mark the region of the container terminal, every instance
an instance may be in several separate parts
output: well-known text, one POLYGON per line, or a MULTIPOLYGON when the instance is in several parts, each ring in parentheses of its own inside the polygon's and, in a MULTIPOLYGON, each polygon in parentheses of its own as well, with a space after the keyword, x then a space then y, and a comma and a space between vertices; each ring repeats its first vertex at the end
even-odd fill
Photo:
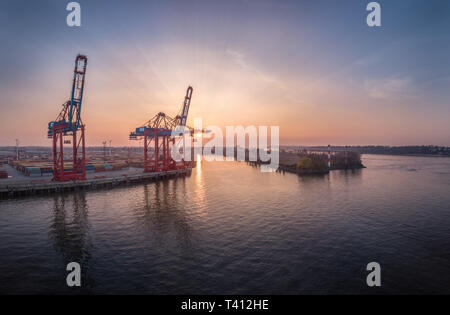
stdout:
POLYGON ((105 141, 101 152, 95 151, 87 152, 85 126, 82 119, 83 99, 85 88, 88 58, 84 55, 76 55, 70 98, 64 103, 56 119, 48 123, 47 136, 52 141, 51 151, 45 150, 38 152, 19 152, 18 140, 16 140, 16 158, 7 155, 0 160, 0 198, 91 188, 102 187, 110 187, 121 184, 129 184, 189 174, 194 164, 185 160, 175 161, 171 155, 171 148, 178 139, 172 136, 172 131, 181 127, 193 134, 194 130, 186 125, 193 89, 190 85, 187 89, 180 111, 174 118, 162 112, 160 112, 145 123, 132 130, 129 135, 129 139, 143 142, 143 152, 132 152, 131 148, 113 153, 110 145, 108 155, 105 141))
MULTIPOLYGON (((123 147, 117 148, 109 148, 105 151, 101 148, 88 148, 86 163, 86 180, 74 180, 63 182, 53 180, 52 160, 48 158, 52 153, 49 148, 41 148, 37 149, 21 148, 17 157, 16 148, 11 147, 0 149, 0 199, 68 191, 93 189, 114 187, 120 185, 129 185, 169 178, 190 175, 192 168, 196 164, 190 164, 185 168, 173 169, 150 172, 144 172, 143 149, 138 147, 128 148, 123 147)), ((70 171, 71 163, 67 162, 65 171, 70 171)), ((72 155, 67 155, 69 162, 72 155)))

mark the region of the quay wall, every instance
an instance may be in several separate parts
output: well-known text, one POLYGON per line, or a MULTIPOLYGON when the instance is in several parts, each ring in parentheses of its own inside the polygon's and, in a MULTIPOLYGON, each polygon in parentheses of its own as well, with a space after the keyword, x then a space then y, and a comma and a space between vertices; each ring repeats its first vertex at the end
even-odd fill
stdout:
POLYGON ((24 196, 58 193, 69 191, 85 190, 89 190, 105 188, 112 188, 117 186, 137 184, 142 183, 156 181, 191 174, 192 168, 184 169, 147 173, 135 174, 124 176, 109 177, 89 179, 81 181, 59 182, 50 182, 34 183, 30 182, 26 183, 13 183, 4 185, 0 184, 0 199, 7 199, 24 196))

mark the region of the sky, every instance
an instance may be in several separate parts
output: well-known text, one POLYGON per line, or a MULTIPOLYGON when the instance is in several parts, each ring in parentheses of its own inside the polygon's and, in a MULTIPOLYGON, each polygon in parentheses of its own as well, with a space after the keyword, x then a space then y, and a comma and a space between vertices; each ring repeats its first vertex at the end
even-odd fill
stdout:
POLYGON ((195 116, 203 119, 203 125, 234 126, 279 126, 281 145, 450 145, 450 1, 414 0, 378 1, 381 6, 381 27, 368 27, 366 23, 368 0, 271 1, 267 0, 188 1, 81 0, 81 27, 69 27, 66 23, 68 0, 0 0, 0 145, 14 145, 17 137, 22 145, 51 145, 46 136, 48 122, 56 119, 62 105, 70 96, 74 60, 77 53, 87 54, 88 62, 82 117, 85 124, 87 145, 96 146, 109 139, 114 146, 134 144, 128 139, 129 132, 140 126, 160 111, 174 116, 179 112, 188 84, 194 88, 188 123, 192 126, 195 116))

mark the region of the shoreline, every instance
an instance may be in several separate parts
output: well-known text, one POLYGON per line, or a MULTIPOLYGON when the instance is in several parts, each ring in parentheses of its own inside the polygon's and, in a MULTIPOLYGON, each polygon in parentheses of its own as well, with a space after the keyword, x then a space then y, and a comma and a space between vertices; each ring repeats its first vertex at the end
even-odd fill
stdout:
POLYGON ((190 176, 193 168, 188 168, 184 169, 157 172, 136 174, 125 176, 117 176, 101 178, 96 178, 79 181, 58 182, 48 181, 50 182, 34 183, 30 182, 26 183, 12 183, 5 185, 0 185, 0 200, 13 199, 20 197, 40 195, 46 195, 71 191, 88 190, 109 189, 120 186, 126 186, 158 181, 166 179, 175 178, 183 176, 190 176))
POLYGON ((450 158, 450 156, 449 155, 429 154, 395 154, 377 153, 361 153, 362 157, 364 155, 379 155, 390 156, 394 156, 413 157, 427 157, 444 158, 450 158))
MULTIPOLYGON (((280 164, 276 171, 276 172, 283 173, 287 172, 293 174, 295 174, 299 176, 317 176, 326 175, 330 173, 330 171, 347 170, 354 170, 363 169, 367 168, 367 167, 363 165, 351 167, 336 167, 328 169, 323 171, 319 170, 305 170, 301 171, 297 170, 295 166, 290 165, 280 164)), ((246 161, 246 163, 252 166, 257 166, 259 167, 264 164, 268 164, 270 163, 254 162, 246 161)))
POLYGON ((326 175, 330 173, 331 171, 344 170, 355 170, 367 168, 364 165, 360 166, 341 168, 331 168, 327 170, 323 171, 311 170, 297 170, 295 167, 286 165, 280 165, 280 166, 277 171, 278 172, 288 172, 293 174, 297 174, 299 176, 313 176, 326 175))

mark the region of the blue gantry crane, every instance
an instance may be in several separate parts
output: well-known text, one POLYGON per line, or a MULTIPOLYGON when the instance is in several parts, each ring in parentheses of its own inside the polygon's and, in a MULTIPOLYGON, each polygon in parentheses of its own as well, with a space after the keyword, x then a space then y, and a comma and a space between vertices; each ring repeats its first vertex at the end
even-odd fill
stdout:
POLYGON ((52 138, 53 142, 53 181, 59 181, 82 180, 86 179, 86 172, 85 167, 86 163, 85 152, 85 132, 81 117, 82 103, 84 90, 87 61, 86 55, 77 55, 75 61, 75 65, 71 95, 70 99, 62 105, 62 109, 55 121, 48 122, 48 138, 52 138), (71 167, 64 168, 64 144, 70 143, 70 140, 63 141, 65 136, 72 136, 73 149, 72 158, 73 162, 71 167), (78 132, 80 132, 80 136, 76 137, 78 132))
POLYGON ((193 88, 189 86, 186 93, 180 113, 174 119, 164 113, 160 112, 142 126, 137 128, 132 132, 130 134, 130 140, 144 139, 144 172, 154 172, 185 167, 188 165, 183 161, 183 165, 177 165, 171 156, 170 151, 170 142, 174 143, 175 139, 171 139, 171 135, 173 130, 180 126, 186 127, 186 124, 193 92, 193 88), (153 155, 149 156, 149 149, 153 141, 154 147, 153 155))

